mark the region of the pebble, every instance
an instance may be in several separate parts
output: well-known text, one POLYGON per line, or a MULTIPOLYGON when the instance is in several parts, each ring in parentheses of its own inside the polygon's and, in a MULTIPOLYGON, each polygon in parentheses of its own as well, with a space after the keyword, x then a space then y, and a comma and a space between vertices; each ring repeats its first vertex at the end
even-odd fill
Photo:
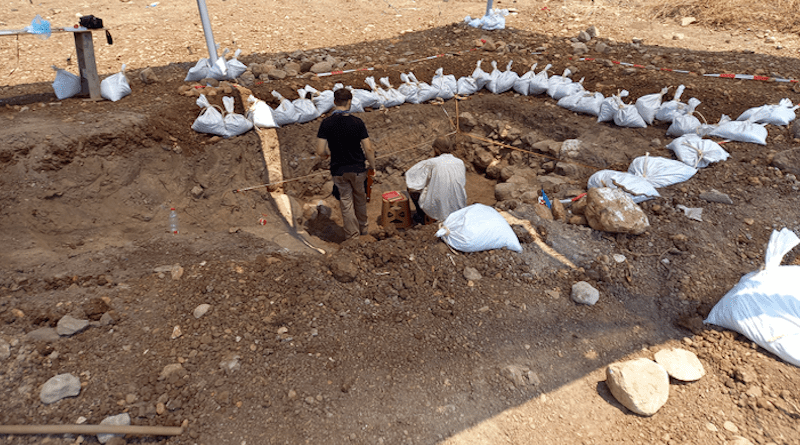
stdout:
POLYGON ((655 354, 655 361, 662 366, 663 366, 670 376, 678 380, 689 382, 698 380, 705 375, 704 367, 695 354, 687 350, 677 348, 675 349, 666 349, 659 351, 655 354))
MULTIPOLYGON (((113 416, 107 417, 100 422, 101 425, 130 425, 131 423, 130 415, 127 413, 124 413, 113 416)), ((124 435, 112 434, 98 434, 97 438, 100 443, 104 444, 111 440, 114 437, 121 437, 124 435)))
POLYGON ((209 304, 205 304, 205 303, 197 306, 193 311, 193 316, 197 319, 198 319, 204 316, 211 309, 211 305, 209 304))
POLYGON ((732 433, 738 433, 739 430, 737 426, 733 423, 729 421, 727 421, 723 423, 723 428, 728 431, 732 433))
POLYGON ((68 373, 64 373, 50 378, 42 387, 40 393, 40 400, 46 404, 51 404, 64 398, 78 396, 81 390, 81 383, 78 377, 68 373))
POLYGON ((481 279, 482 275, 475 268, 471 267, 465 267, 463 274, 465 279, 472 281, 477 281, 481 279))
POLYGON ((732 440, 727 442, 728 445, 753 445, 751 441, 746 438, 739 436, 735 436, 732 440))
POLYGON ((11 346, 8 342, 3 339, 0 339, 0 360, 4 360, 9 358, 11 353, 10 351, 11 347, 11 346))
POLYGON ((158 380, 163 380, 167 378, 172 374, 176 372, 180 371, 184 369, 182 365, 178 363, 173 363, 165 366, 159 376, 158 380))
POLYGON ((595 305, 599 299, 599 291, 592 286, 588 282, 580 281, 572 285, 572 290, 571 297, 573 301, 580 304, 595 305))
POLYGON ((726 194, 715 189, 710 190, 699 195, 700 198, 708 202, 720 203, 725 204, 732 205, 733 203, 732 199, 726 194))
POLYGON ((156 413, 159 415, 163 414, 165 412, 166 408, 164 403, 163 403, 160 402, 156 404, 156 413))
POLYGON ((713 423, 707 422, 705 425, 706 429, 711 432, 717 432, 718 430, 718 429, 713 423))
POLYGON ((80 320, 73 317, 69 315, 66 315, 59 320, 57 324, 56 331, 60 336, 70 336, 80 332, 87 328, 89 325, 89 320, 80 320))

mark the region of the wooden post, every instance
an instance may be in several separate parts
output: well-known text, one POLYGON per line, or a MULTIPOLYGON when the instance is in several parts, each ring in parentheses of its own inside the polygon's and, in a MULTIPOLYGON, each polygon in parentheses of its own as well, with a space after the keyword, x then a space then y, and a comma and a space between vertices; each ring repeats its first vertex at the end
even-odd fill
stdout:
POLYGON ((88 435, 103 434, 121 434, 140 435, 169 436, 180 435, 183 431, 182 427, 149 426, 127 425, 92 425, 0 425, 0 434, 18 435, 35 434, 84 434, 88 435))
POLYGON ((94 101, 102 100, 100 89, 100 82, 97 70, 92 35, 92 31, 76 31, 74 34, 76 49, 76 54, 78 61, 81 80, 81 94, 88 94, 90 99, 94 101))

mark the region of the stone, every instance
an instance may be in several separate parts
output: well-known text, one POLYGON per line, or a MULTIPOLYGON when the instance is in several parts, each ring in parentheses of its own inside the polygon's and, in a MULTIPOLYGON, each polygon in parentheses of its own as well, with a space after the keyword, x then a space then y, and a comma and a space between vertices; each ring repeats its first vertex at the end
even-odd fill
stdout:
MULTIPOLYGON (((104 419, 100 422, 100 425, 114 425, 118 426, 125 425, 130 425, 131 423, 130 415, 127 413, 124 413, 113 416, 109 416, 104 419)), ((125 435, 113 434, 98 434, 97 438, 100 443, 104 444, 108 442, 115 437, 121 437, 125 435)))
POLYGON ((697 20, 696 21, 695 17, 683 17, 681 20, 681 26, 684 27, 688 26, 691 24, 696 22, 697 20))
POLYGON ((571 206, 571 210, 572 214, 577 215, 584 215, 588 202, 587 196, 584 196, 579 199, 573 202, 571 206))
POLYGON ((316 74, 325 73, 333 71, 334 64, 330 61, 324 61, 313 64, 308 70, 316 74))
POLYGON ((229 354, 224 360, 219 363, 220 368, 227 374, 229 375, 241 369, 240 356, 235 354, 229 354))
POLYGON ((57 333, 61 336, 70 336, 80 332, 87 328, 89 325, 89 320, 80 320, 73 317, 67 314, 58 321, 56 329, 57 333))
POLYGON ((569 218, 569 224, 585 226, 588 225, 588 221, 586 219, 584 215, 574 215, 569 218))
POLYGON ((55 328, 43 327, 30 332, 25 335, 25 339, 29 341, 53 342, 59 339, 60 337, 55 328))
POLYGON ((164 380, 174 373, 183 371, 184 369, 182 365, 178 363, 173 363, 165 366, 159 376, 157 380, 164 380))
POLYGON ((592 38, 589 34, 589 33, 585 31, 581 31, 578 35, 578 39, 579 41, 584 43, 589 42, 592 38))
POLYGON ((545 220, 553 220, 553 215, 551 211, 547 206, 536 203, 532 207, 537 216, 545 220))
MULTIPOLYGON (((772 163, 773 166, 779 169, 785 174, 792 174, 800 178, 800 147, 796 147, 788 150, 777 153, 773 158, 772 163)), ((796 127, 800 129, 795 123, 793 129, 796 127)), ((795 137, 800 137, 796 135, 795 137)))
POLYGON ((469 280, 470 281, 477 281, 481 279, 482 275, 475 268, 471 267, 465 267, 463 274, 465 279, 469 280))
POLYGON ((611 47, 606 44, 606 43, 602 42, 598 42, 595 46, 595 52, 603 54, 606 54, 610 53, 611 47))
POLYGON ((690 382, 698 380, 706 374, 702 364, 694 353, 684 349, 677 348, 675 349, 665 349, 658 351, 655 355, 655 361, 663 367, 670 376, 678 380, 690 382))
POLYGON ((751 369, 742 367, 739 367, 734 370, 733 375, 734 379, 738 381, 743 383, 748 384, 756 382, 757 378, 757 374, 751 369))
POLYGON ((599 34, 598 30, 597 30, 596 26, 593 25, 588 28, 584 31, 588 34, 591 39, 597 38, 599 34))
POLYGON ((201 198, 204 194, 204 189, 199 185, 195 185, 192 189, 190 193, 193 198, 197 199, 201 198))
POLYGON ((255 84, 256 77, 254 75, 249 69, 243 73, 237 78, 237 82, 241 85, 248 88, 252 88, 255 84))
POLYGON ((682 33, 674 33, 672 36, 672 40, 681 40, 685 39, 685 35, 682 33))
POLYGON ((8 342, 1 338, 0 339, 0 361, 5 360, 9 358, 11 354, 11 346, 8 342))
POLYGON ((791 128, 791 131, 794 139, 800 139, 800 120, 795 120, 791 128))
POLYGON ((111 438, 107 443, 106 441, 106 445, 127 445, 127 441, 123 438, 125 437, 117 436, 115 434, 115 436, 111 438))
POLYGON ((472 130, 474 127, 478 126, 478 122, 472 113, 468 112, 461 112, 458 117, 459 117, 459 125, 462 131, 468 132, 472 130))
POLYGON ((198 319, 205 315, 211 309, 211 305, 209 304, 204 303, 199 305, 193 310, 193 314, 194 318, 198 319))
POLYGON ((140 78, 143 83, 146 84, 156 83, 160 81, 160 80, 153 70, 152 68, 148 67, 140 72, 140 78))
POLYGON ((520 186, 516 183, 509 183, 498 183, 495 187, 495 199, 498 201, 504 201, 517 198, 520 196, 520 186))
POLYGON ((549 140, 543 140, 532 144, 532 148, 541 152, 555 156, 558 156, 562 148, 562 143, 557 141, 549 140))
POLYGON ((645 416, 652 416, 667 402, 669 395, 669 376, 662 366, 646 358, 640 358, 628 361, 615 363, 608 366, 606 370, 606 383, 614 397, 624 406, 633 412, 645 416))
POLYGON ((501 375, 511 382, 515 387, 520 388, 527 386, 527 383, 525 378, 526 370, 516 365, 509 365, 501 369, 501 375))
POLYGON ((574 183, 574 181, 567 177, 552 174, 550 175, 545 175, 537 177, 537 179, 541 187, 549 194, 551 194, 558 191, 562 186, 566 186, 574 183))
POLYGON ((738 427, 732 422, 730 421, 725 421, 723 424, 723 428, 728 431, 732 433, 738 433, 739 431, 738 427))
POLYGON ((477 169, 482 170, 486 170, 487 168, 495 159, 494 155, 490 152, 482 148, 479 148, 474 151, 473 164, 477 169))
POLYGON ((109 326, 114 324, 115 320, 112 315, 108 312, 105 312, 101 317, 99 321, 100 326, 109 326))
POLYGON ((68 373, 57 375, 49 379, 42 387, 40 393, 40 400, 45 404, 50 404, 68 397, 74 397, 80 394, 81 388, 81 383, 78 377, 68 373))
POLYGON ((300 64, 300 68, 299 72, 304 73, 306 73, 310 71, 314 64, 313 62, 309 61, 305 61, 300 64))
POLYGON ((279 69, 270 70, 267 74, 270 80, 281 80, 286 79, 287 75, 286 71, 279 69))
POLYGON ((290 72, 288 71, 300 72, 302 67, 300 66, 302 65, 296 62, 288 62, 290 63, 286 63, 283 67, 283 70, 290 72))
POLYGON ((699 195, 700 198, 708 202, 720 203, 725 204, 732 205, 733 203, 732 199, 726 194, 719 191, 715 189, 710 190, 699 195))
POLYGON ((580 281, 572 285, 571 297, 574 302, 581 304, 592 305, 596 304, 599 299, 599 291, 587 282, 583 281, 580 281))
POLYGON ((339 282, 346 283, 354 281, 358 274, 358 267, 354 263, 354 262, 347 259, 342 259, 333 263, 330 268, 333 275, 339 282))
POLYGON ((585 216, 590 226, 595 230, 615 233, 642 234, 649 226, 649 221, 643 210, 634 203, 630 195, 619 189, 607 188, 592 188, 587 195, 587 205, 585 211, 585 216))
POLYGON ((562 222, 567 222, 569 216, 563 204, 557 199, 552 199, 551 202, 552 203, 551 208, 553 219, 562 222))
POLYGON ((184 273, 184 269, 179 265, 175 265, 171 272, 171 279, 176 281, 180 279, 184 273))
POLYGON ((578 42, 576 43, 572 43, 573 53, 573 54, 577 55, 581 55, 589 52, 588 46, 584 43, 582 42, 578 42))
POLYGON ((748 439, 741 436, 734 436, 731 440, 726 442, 727 445, 753 445, 753 443, 748 439))

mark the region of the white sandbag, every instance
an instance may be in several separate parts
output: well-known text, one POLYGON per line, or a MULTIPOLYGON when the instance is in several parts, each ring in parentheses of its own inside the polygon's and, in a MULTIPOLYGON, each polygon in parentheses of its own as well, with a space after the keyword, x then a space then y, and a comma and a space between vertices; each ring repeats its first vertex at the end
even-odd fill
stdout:
POLYGON ((522 252, 522 248, 516 235, 508 223, 494 208, 477 203, 450 214, 435 235, 441 238, 451 247, 462 252, 474 252, 505 248, 517 252, 522 252))
POLYGON ((587 114, 594 116, 598 116, 600 112, 600 108, 604 100, 602 93, 597 92, 593 93, 586 91, 582 91, 562 98, 557 102, 557 105, 575 112, 587 114))
POLYGON ((720 145, 713 141, 705 139, 698 135, 694 134, 687 134, 672 141, 667 148, 673 151, 678 159, 689 166, 697 169, 706 167, 712 163, 722 161, 727 159, 729 155, 720 145))
POLYGON ((60 100, 75 96, 81 92, 81 80, 79 76, 62 69, 52 66, 52 67, 56 72, 56 76, 52 85, 56 97, 60 100))
POLYGON ((436 157, 418 162, 405 173, 407 189, 421 191, 419 202, 422 209, 429 217, 442 222, 453 212, 466 206, 467 198, 465 186, 466 182, 466 168, 462 160, 450 154, 443 154, 436 157))
POLYGON ((251 121, 256 128, 277 128, 278 126, 275 122, 272 113, 272 111, 268 104, 262 100, 258 99, 252 95, 250 95, 247 100, 248 104, 246 115, 247 119, 251 121))
MULTIPOLYGON (((561 90, 561 88, 574 82, 569 76, 573 73, 571 71, 568 67, 561 75, 557 75, 551 76, 548 80, 548 86, 547 93, 551 98, 555 98, 554 95, 561 90)), ((559 98, 563 97, 563 93, 559 98)))
POLYGON ((385 87, 384 92, 386 95, 386 100, 383 105, 388 108, 389 107, 397 106, 403 104, 405 101, 405 96, 392 86, 387 76, 380 79, 380 83, 385 87))
POLYGON ((688 134, 697 133, 697 129, 702 125, 698 118, 690 114, 685 115, 681 115, 674 118, 668 129, 666 134, 669 136, 678 137, 688 134))
POLYGON ((479 90, 476 79, 470 76, 463 76, 458 79, 457 84, 457 94, 460 96, 467 96, 471 95, 475 93, 479 90))
POLYGON ((514 61, 512 60, 507 63, 506 71, 502 72, 498 69, 496 61, 491 62, 493 69, 489 83, 486 85, 486 89, 495 94, 500 94, 510 90, 513 88, 516 81, 520 76, 510 69, 514 61))
MULTIPOLYGON (((334 103, 333 90, 325 90, 320 92, 309 85, 305 86, 306 91, 310 93, 312 101, 321 115, 326 113, 334 108, 334 103)), ((342 84, 335 84, 341 88, 342 84)))
POLYGON ((588 181, 587 188, 600 188, 604 187, 613 188, 619 188, 628 193, 636 204, 660 196, 658 192, 655 188, 649 181, 642 177, 629 173, 610 170, 600 170, 592 175, 588 181))
POLYGON ((277 91, 273 90, 271 93, 273 97, 280 101, 279 105, 273 110, 273 116, 275 123, 279 126, 283 126, 296 123, 299 117, 299 116, 292 102, 285 98, 277 91))
POLYGON ((225 137, 229 133, 227 133, 223 116, 216 106, 212 106, 204 94, 201 94, 195 103, 204 110, 200 114, 191 127, 195 131, 202 133, 207 133, 225 137))
POLYGON ((549 80, 547 72, 552 66, 551 64, 547 64, 544 69, 534 76, 530 81, 528 88, 528 95, 538 95, 546 93, 549 87, 549 80))
POLYGON ((685 89, 685 85, 680 85, 676 90, 676 92, 672 100, 662 104, 659 108, 655 116, 657 120, 668 122, 672 122, 674 118, 681 115, 685 115, 693 113, 697 107, 701 103, 697 98, 692 98, 686 103, 679 102, 680 97, 685 89))
POLYGON ((400 77, 403 83, 396 89, 405 96, 405 101, 410 103, 410 100, 415 99, 419 91, 417 83, 413 82, 409 76, 405 73, 401 73, 400 77))
POLYGON ((228 69, 226 61, 226 57, 229 51, 227 48, 225 48, 222 55, 216 58, 215 62, 211 63, 208 73, 208 77, 218 80, 228 80, 228 69))
POLYGON ((209 78, 209 71, 211 66, 208 58, 202 58, 196 63, 194 67, 190 68, 184 80, 188 82, 193 81, 199 81, 206 78, 209 78))
POLYGON ((123 64, 120 72, 110 76, 101 81, 100 88, 102 97, 113 102, 117 101, 131 93, 131 89, 127 78, 124 72, 126 65, 123 64))
POLYGON ((472 72, 471 76, 475 81, 478 91, 486 86, 491 80, 491 74, 486 72, 481 68, 482 60, 478 60, 476 63, 476 67, 472 72))
POLYGON ((422 103, 427 102, 437 97, 438 90, 434 88, 430 85, 424 82, 418 81, 413 72, 409 72, 408 75, 409 80, 416 85, 417 89, 416 95, 412 98, 407 97, 407 101, 414 104, 418 104, 422 103))
POLYGON ((797 278, 800 273, 800 265, 780 265, 783 257, 800 243, 800 239, 790 230, 785 228, 780 231, 773 231, 766 249, 765 263, 761 268, 746 275, 714 306, 704 323, 717 325, 738 332, 765 349, 775 354, 787 362, 800 367, 800 291, 797 285, 797 278))
POLYGON ((240 76, 247 70, 247 66, 238 60, 239 55, 241 54, 241 50, 237 49, 234 54, 232 58, 226 61, 227 73, 229 80, 235 80, 240 76))
POLYGON ((660 188, 687 181, 697 172, 697 169, 687 165, 681 161, 659 157, 651 157, 648 152, 645 156, 641 156, 634 159, 629 166, 628 173, 642 177, 652 184, 656 188, 660 188))
POLYGON ((669 89, 668 87, 664 87, 660 93, 655 93, 642 96, 637 99, 635 103, 637 110, 647 124, 652 126, 657 112, 661 105, 663 96, 667 93, 669 89))
POLYGON ((616 113, 623 104, 622 98, 628 96, 629 92, 626 90, 622 90, 616 95, 605 98, 601 104, 597 122, 606 122, 613 121, 616 113))
POLYGON ((373 76, 368 76, 370 77, 365 78, 365 83, 369 86, 372 91, 378 97, 378 102, 372 108, 378 109, 385 106, 386 99, 386 95, 382 88, 377 86, 373 76))
POLYGON ((728 115, 722 115, 719 123, 707 134, 710 136, 714 136, 735 141, 754 143, 762 145, 766 145, 766 138, 768 134, 764 124, 759 124, 749 121, 732 121, 728 115))
POLYGON ((291 102, 292 103, 298 115, 297 123, 303 123, 311 121, 315 119, 321 115, 311 99, 307 99, 308 91, 305 89, 298 89, 299 98, 291 102))
POLYGON ((443 68, 440 67, 436 70, 431 82, 432 87, 437 90, 437 97, 446 100, 453 98, 457 92, 457 81, 454 75, 443 75, 443 68))
MULTIPOLYGON (((362 111, 367 108, 379 108, 380 105, 378 96, 374 92, 363 89, 357 89, 350 87, 346 87, 350 89, 353 96, 353 103, 358 103, 362 107, 362 111)), ((351 106, 352 109, 352 103, 351 106)))
POLYGON ((780 126, 785 126, 792 122, 796 117, 795 111, 800 107, 800 105, 793 106, 791 99, 784 98, 776 105, 765 105, 758 107, 751 108, 742 113, 737 119, 737 121, 749 121, 761 124, 770 124, 780 126))
POLYGON ((254 124, 244 116, 240 114, 234 113, 234 98, 232 97, 226 96, 222 98, 223 104, 225 110, 224 121, 226 133, 225 138, 227 138, 240 135, 252 129, 254 124))
POLYGON ((534 76, 536 75, 534 71, 538 64, 539 63, 534 63, 529 71, 518 77, 513 86, 514 91, 522 95, 529 95, 529 90, 530 83, 534 76))
POLYGON ((548 87, 548 93, 553 99, 558 100, 562 99, 564 97, 575 94, 578 94, 585 91, 582 84, 584 80, 583 77, 580 81, 576 82, 562 83, 564 84, 556 85, 552 90, 548 87))
POLYGON ((509 13, 508 9, 491 9, 489 13, 480 18, 474 19, 467 15, 464 20, 466 24, 472 27, 487 30, 497 30, 505 28, 505 18, 509 13))
POLYGON ((613 120, 615 124, 621 127, 638 128, 644 128, 648 126, 639 113, 635 105, 621 103, 621 104, 615 114, 613 120))

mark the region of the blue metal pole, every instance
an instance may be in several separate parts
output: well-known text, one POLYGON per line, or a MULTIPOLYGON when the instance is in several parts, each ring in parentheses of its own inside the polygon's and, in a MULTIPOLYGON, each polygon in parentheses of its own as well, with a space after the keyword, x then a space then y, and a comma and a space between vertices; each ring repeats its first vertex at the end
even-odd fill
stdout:
POLYGON ((209 53, 209 59, 212 64, 218 59, 217 51, 209 18, 205 0, 197 0, 198 7, 203 27, 204 34, 209 53))
POLYGON ((488 16, 490 14, 493 4, 493 0, 487 0, 486 14, 484 14, 488 16))

